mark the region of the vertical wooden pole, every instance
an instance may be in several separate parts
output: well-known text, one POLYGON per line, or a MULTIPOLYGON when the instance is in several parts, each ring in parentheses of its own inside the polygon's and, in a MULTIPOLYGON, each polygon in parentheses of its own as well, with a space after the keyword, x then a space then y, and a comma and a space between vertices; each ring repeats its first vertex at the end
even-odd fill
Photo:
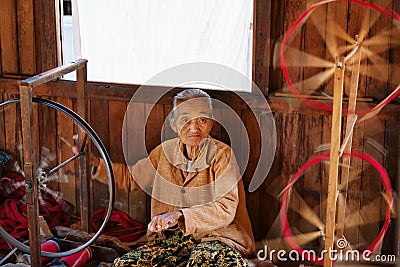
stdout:
POLYGON ((19 85, 21 103, 20 101, 22 128, 22 136, 24 160, 23 164, 25 175, 26 199, 28 220, 31 266, 41 266, 41 256, 38 219, 39 217, 38 194, 38 186, 36 174, 35 157, 32 130, 33 123, 32 122, 32 86, 19 85))
POLYGON ((334 95, 332 117, 331 139, 330 156, 329 178, 328 183, 327 209, 326 216, 326 228, 325 249, 327 252, 324 256, 324 267, 332 267, 331 252, 334 248, 335 234, 336 204, 337 196, 339 161, 339 154, 341 135, 342 106, 343 94, 344 68, 343 62, 339 62, 337 58, 336 66, 337 67, 334 78, 334 95))
MULTIPOLYGON (((356 55, 357 64, 352 65, 357 68, 352 72, 350 88, 348 110, 345 135, 348 136, 349 134, 349 139, 345 145, 344 152, 347 153, 351 153, 352 145, 352 141, 353 131, 352 122, 357 115, 355 113, 356 108, 357 96, 359 81, 359 73, 361 57, 361 50, 360 48, 356 55)), ((338 199, 337 231, 337 236, 343 237, 346 206, 347 193, 350 174, 350 168, 351 158, 347 157, 343 159, 343 166, 341 174, 341 179, 339 185, 339 193, 342 197, 338 199)))
MULTIPOLYGON (((90 202, 89 198, 90 194, 90 179, 88 171, 89 167, 88 157, 81 156, 79 165, 80 189, 81 218, 81 229, 84 231, 89 232, 89 222, 90 202)), ((80 116, 87 122, 87 94, 86 90, 87 80, 87 63, 85 63, 83 67, 77 70, 77 111, 80 116)), ((85 145, 86 140, 84 140, 85 136, 85 133, 81 127, 78 132, 79 139, 79 144, 81 147, 85 145)), ((89 146, 86 146, 87 155, 89 155, 89 146)))

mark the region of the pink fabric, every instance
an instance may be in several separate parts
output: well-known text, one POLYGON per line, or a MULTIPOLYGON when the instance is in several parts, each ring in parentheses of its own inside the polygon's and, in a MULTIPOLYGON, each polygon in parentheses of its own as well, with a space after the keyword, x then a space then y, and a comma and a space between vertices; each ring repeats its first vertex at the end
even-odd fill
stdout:
MULTIPOLYGON (((113 210, 109 221, 103 234, 106 235, 116 237, 123 242, 131 242, 137 240, 141 236, 146 233, 146 227, 135 220, 129 217, 129 215, 122 211, 117 210, 113 210)), ((106 209, 102 209, 95 212, 91 217, 91 224, 92 230, 97 232, 103 222, 106 213, 106 209)))

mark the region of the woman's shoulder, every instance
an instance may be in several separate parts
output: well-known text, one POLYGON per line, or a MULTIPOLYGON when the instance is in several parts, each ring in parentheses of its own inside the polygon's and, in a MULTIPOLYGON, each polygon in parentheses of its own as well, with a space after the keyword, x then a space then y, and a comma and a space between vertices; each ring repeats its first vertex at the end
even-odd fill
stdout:
POLYGON ((233 150, 229 145, 217 139, 210 137, 210 145, 211 143, 209 150, 208 157, 210 157, 210 154, 213 154, 212 159, 208 158, 209 162, 213 162, 216 164, 222 162, 230 162, 231 158, 235 158, 233 150))
POLYGON ((179 138, 174 138, 162 142, 162 143, 158 145, 150 152, 149 156, 158 158, 161 156, 171 156, 175 154, 176 153, 179 146, 179 138))
POLYGON ((231 147, 227 144, 219 140, 212 137, 210 137, 211 142, 212 141, 216 148, 218 152, 226 152, 224 153, 229 152, 229 154, 232 150, 231 147))

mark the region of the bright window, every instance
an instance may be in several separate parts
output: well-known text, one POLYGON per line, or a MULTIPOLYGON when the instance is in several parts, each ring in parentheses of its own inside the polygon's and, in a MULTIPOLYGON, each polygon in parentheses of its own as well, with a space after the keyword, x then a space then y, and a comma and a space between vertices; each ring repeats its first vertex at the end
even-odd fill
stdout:
MULTIPOLYGON (((217 63, 231 68, 247 76, 251 82, 252 58, 252 27, 253 1, 229 0, 205 0, 199 1, 183 0, 72 0, 72 17, 65 14, 63 22, 63 33, 64 42, 63 56, 65 64, 77 58, 85 58, 89 60, 88 67, 88 80, 110 82, 138 84, 145 84, 155 75, 167 69, 181 64, 199 62, 217 63)), ((251 90, 250 84, 244 88, 231 88, 246 91, 251 90)))

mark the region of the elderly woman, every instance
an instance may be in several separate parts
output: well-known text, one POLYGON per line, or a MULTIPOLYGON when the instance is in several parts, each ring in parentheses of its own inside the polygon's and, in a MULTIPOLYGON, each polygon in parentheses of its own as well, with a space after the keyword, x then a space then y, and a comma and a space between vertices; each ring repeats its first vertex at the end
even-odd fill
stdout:
POLYGON ((124 186, 133 189, 140 187, 145 190, 150 185, 152 198, 151 205, 151 221, 148 225, 148 243, 137 248, 114 261, 114 266, 248 266, 248 262, 245 258, 254 252, 255 246, 250 223, 246 207, 244 189, 237 163, 232 150, 229 146, 209 136, 213 124, 212 117, 212 104, 210 96, 202 90, 196 89, 188 89, 179 93, 174 97, 173 110, 170 116, 171 128, 178 133, 178 138, 166 141, 154 149, 147 158, 139 161, 130 169, 132 176, 128 181, 117 181, 117 186, 124 186))

